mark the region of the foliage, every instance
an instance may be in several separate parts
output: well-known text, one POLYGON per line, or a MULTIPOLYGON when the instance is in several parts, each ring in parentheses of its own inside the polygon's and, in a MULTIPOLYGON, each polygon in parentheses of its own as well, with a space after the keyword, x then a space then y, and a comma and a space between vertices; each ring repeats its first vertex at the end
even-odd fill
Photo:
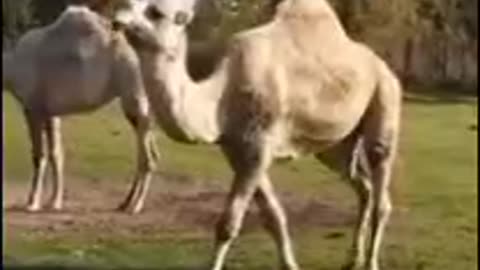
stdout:
MULTIPOLYGON (((334 6, 349 34, 355 39, 366 43, 372 47, 393 66, 396 71, 408 76, 413 66, 423 65, 415 70, 419 81, 423 82, 442 78, 447 80, 453 76, 459 81, 476 84, 476 62, 470 64, 469 59, 475 58, 478 39, 478 0, 329 0, 334 6), (455 66, 454 70, 460 70, 461 75, 451 75, 447 66, 455 66), (416 51, 416 61, 412 64, 412 51, 416 51), (449 51, 454 51, 455 57, 448 56, 449 51)), ((214 43, 221 43, 235 32, 258 24, 270 18, 272 13, 272 6, 280 0, 199 0, 195 21, 190 26, 190 35, 195 40, 208 40, 214 43)), ((21 0, 2 0, 4 44, 6 39, 15 39, 26 30, 35 25, 43 25, 51 22, 68 3, 83 2, 107 15, 123 0, 55 0, 43 1, 21 0)))
POLYGON ((2 0, 2 29, 3 37, 9 39, 13 39, 17 38, 20 34, 26 31, 33 23, 33 18, 31 8, 32 0, 2 0))

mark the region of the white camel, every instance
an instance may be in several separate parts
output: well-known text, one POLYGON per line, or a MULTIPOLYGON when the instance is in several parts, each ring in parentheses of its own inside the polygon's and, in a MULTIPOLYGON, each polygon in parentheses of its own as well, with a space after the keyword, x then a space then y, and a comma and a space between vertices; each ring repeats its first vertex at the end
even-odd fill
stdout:
POLYGON ((251 200, 256 202, 266 220, 266 228, 273 236, 279 251, 282 269, 291 270, 299 269, 293 252, 285 214, 274 192, 267 172, 274 159, 293 157, 303 154, 314 154, 322 161, 345 176, 357 194, 360 206, 351 253, 346 269, 379 270, 378 257, 384 231, 392 209, 389 192, 392 167, 396 154, 400 122, 401 100, 401 85, 386 63, 367 47, 351 40, 344 31, 335 13, 326 0, 285 0, 279 4, 272 22, 234 35, 226 56, 209 78, 196 83, 190 78, 185 67, 187 47, 186 28, 194 14, 195 0, 132 0, 130 6, 116 13, 115 22, 124 29, 128 39, 139 55, 147 94, 158 121, 172 138, 185 142, 198 141, 220 145, 234 172, 234 181, 217 228, 215 249, 211 269, 216 270, 222 269, 228 251, 241 228, 244 217, 251 200))
POLYGON ((60 116, 84 113, 99 108, 116 97, 120 97, 124 114, 135 131, 138 155, 135 180, 125 201, 120 205, 120 209, 137 213, 142 209, 157 155, 151 125, 149 104, 146 97, 137 56, 122 33, 113 30, 111 24, 107 19, 83 6, 70 6, 50 25, 28 31, 19 41, 13 51, 3 54, 2 65, 3 89, 8 89, 22 105, 28 128, 31 142, 34 171, 31 189, 26 207, 27 211, 37 211, 42 209, 42 194, 46 169, 49 163, 52 167, 53 179, 53 194, 47 206, 55 210, 61 210, 63 206, 64 188, 64 153, 61 140, 60 116))

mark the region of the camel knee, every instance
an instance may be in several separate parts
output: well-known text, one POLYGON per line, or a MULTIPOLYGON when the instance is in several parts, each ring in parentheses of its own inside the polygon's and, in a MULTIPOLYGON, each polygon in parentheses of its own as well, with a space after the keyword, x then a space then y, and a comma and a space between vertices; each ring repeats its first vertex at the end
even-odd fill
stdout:
POLYGON ((232 201, 231 204, 223 214, 221 218, 217 224, 216 233, 217 241, 226 241, 231 240, 237 237, 240 231, 245 214, 245 213, 250 201, 247 194, 241 194, 240 196, 232 201))
POLYGON ((48 157, 50 161, 51 162, 55 162, 59 163, 63 162, 64 158, 63 151, 62 147, 57 143, 58 144, 54 145, 50 150, 49 148, 48 157))
POLYGON ((376 207, 375 210, 375 215, 377 218, 378 219, 387 219, 390 215, 393 210, 393 206, 391 201, 389 197, 388 196, 384 196, 379 202, 376 207))
POLYGON ((125 116, 132 127, 136 130, 149 130, 151 126, 149 115, 145 113, 138 110, 134 110, 136 111, 125 111, 125 116))
POLYGON ((280 206, 269 205, 266 201, 262 201, 263 199, 256 198, 262 214, 265 227, 271 230, 278 230, 282 228, 284 228, 288 226, 288 220, 284 212, 280 207, 280 206))
POLYGON ((235 238, 239 235, 240 227, 241 226, 236 225, 231 219, 223 218, 217 223, 216 232, 216 239, 217 243, 222 243, 231 240, 235 238))
POLYGON ((157 164, 156 160, 155 155, 148 150, 146 150, 141 154, 138 166, 139 171, 145 172, 149 172, 154 171, 157 169, 157 164))
POLYGON ((31 151, 32 162, 34 167, 39 167, 39 166, 47 161, 47 150, 42 147, 35 147, 35 145, 31 151))
POLYGON ((392 155, 392 147, 390 144, 384 143, 376 143, 367 149, 367 157, 370 165, 372 169, 376 169, 377 168, 386 160, 392 155))
POLYGON ((139 168, 143 171, 147 172, 151 172, 156 170, 157 166, 156 162, 154 161, 152 157, 150 157, 147 161, 143 163, 143 165, 139 168))
POLYGON ((357 194, 359 200, 362 205, 366 205, 370 200, 371 202, 373 191, 373 186, 371 182, 369 180, 365 179, 354 179, 353 182, 353 186, 357 194))
POLYGON ((284 228, 288 226, 288 220, 286 216, 283 212, 278 212, 276 213, 272 211, 272 215, 269 215, 269 222, 275 224, 275 226, 280 226, 280 228, 284 228))
POLYGON ((262 214, 263 214, 263 223, 266 229, 271 230, 269 231, 277 232, 288 226, 288 221, 285 215, 281 213, 272 212, 274 211, 270 209, 268 213, 264 211, 262 214))

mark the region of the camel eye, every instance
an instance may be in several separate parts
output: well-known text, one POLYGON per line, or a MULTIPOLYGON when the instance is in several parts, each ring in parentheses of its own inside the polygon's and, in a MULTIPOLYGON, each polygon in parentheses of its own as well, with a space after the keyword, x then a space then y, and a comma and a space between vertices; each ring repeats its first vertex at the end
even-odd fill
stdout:
POLYGON ((188 15, 187 13, 182 11, 178 11, 175 15, 174 19, 174 23, 178 25, 184 25, 188 23, 188 15))
POLYGON ((151 6, 147 8, 146 13, 146 17, 153 21, 158 21, 164 18, 164 14, 156 7, 155 6, 151 6))

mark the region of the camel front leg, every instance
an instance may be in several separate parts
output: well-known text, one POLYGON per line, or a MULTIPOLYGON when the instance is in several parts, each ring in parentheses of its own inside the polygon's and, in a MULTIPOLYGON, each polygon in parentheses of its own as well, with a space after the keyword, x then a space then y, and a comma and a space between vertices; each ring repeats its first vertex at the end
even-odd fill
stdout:
POLYGON ((140 184, 136 189, 137 190, 132 198, 132 208, 131 212, 134 214, 141 212, 143 209, 148 191, 150 184, 153 172, 156 166, 156 162, 159 158, 158 153, 156 149, 155 139, 153 133, 147 129, 146 134, 141 134, 137 137, 140 141, 138 143, 140 153, 138 158, 139 166, 137 170, 137 177, 140 184))
POLYGON ((227 254, 233 242, 240 232, 242 224, 250 202, 253 197, 259 178, 258 173, 245 175, 237 173, 235 176, 233 186, 230 192, 225 209, 217 225, 214 257, 211 269, 214 270, 222 270, 225 263, 227 254))
POLYGON ((119 210, 131 212, 133 214, 139 213, 143 208, 150 184, 152 175, 159 157, 155 142, 155 137, 152 131, 151 122, 149 115, 149 108, 146 99, 140 96, 127 98, 128 96, 122 100, 124 112, 135 132, 137 152, 137 167, 134 180, 126 198, 118 208, 119 210))
POLYGON ((45 141, 45 122, 44 118, 40 117, 34 112, 26 110, 24 112, 29 133, 29 137, 31 142, 32 152, 33 171, 32 184, 27 203, 26 210, 31 212, 35 212, 41 210, 41 199, 43 190, 45 174, 47 165, 47 157, 45 141))
POLYGON ((278 199, 275 194, 272 184, 268 176, 265 176, 260 180, 258 189, 255 194, 255 199, 258 205, 262 215, 265 219, 264 225, 273 237, 276 243, 280 256, 281 269, 286 270, 298 270, 299 268, 298 264, 295 258, 289 233, 286 215, 278 199))
POLYGON ((51 117, 46 123, 46 130, 49 154, 49 161, 52 166, 53 182, 53 191, 52 196, 49 202, 50 207, 54 210, 60 210, 63 208, 64 192, 64 153, 62 141, 61 123, 61 119, 58 117, 51 117))
POLYGON ((266 175, 272 160, 271 156, 267 150, 267 145, 261 142, 258 134, 252 134, 247 141, 244 136, 240 136, 236 133, 230 136, 225 136, 221 143, 222 149, 230 164, 235 173, 233 182, 226 204, 224 211, 217 225, 214 255, 210 270, 221 270, 225 263, 227 254, 234 240, 239 234, 246 213, 249 205, 254 196, 260 182, 266 175))

